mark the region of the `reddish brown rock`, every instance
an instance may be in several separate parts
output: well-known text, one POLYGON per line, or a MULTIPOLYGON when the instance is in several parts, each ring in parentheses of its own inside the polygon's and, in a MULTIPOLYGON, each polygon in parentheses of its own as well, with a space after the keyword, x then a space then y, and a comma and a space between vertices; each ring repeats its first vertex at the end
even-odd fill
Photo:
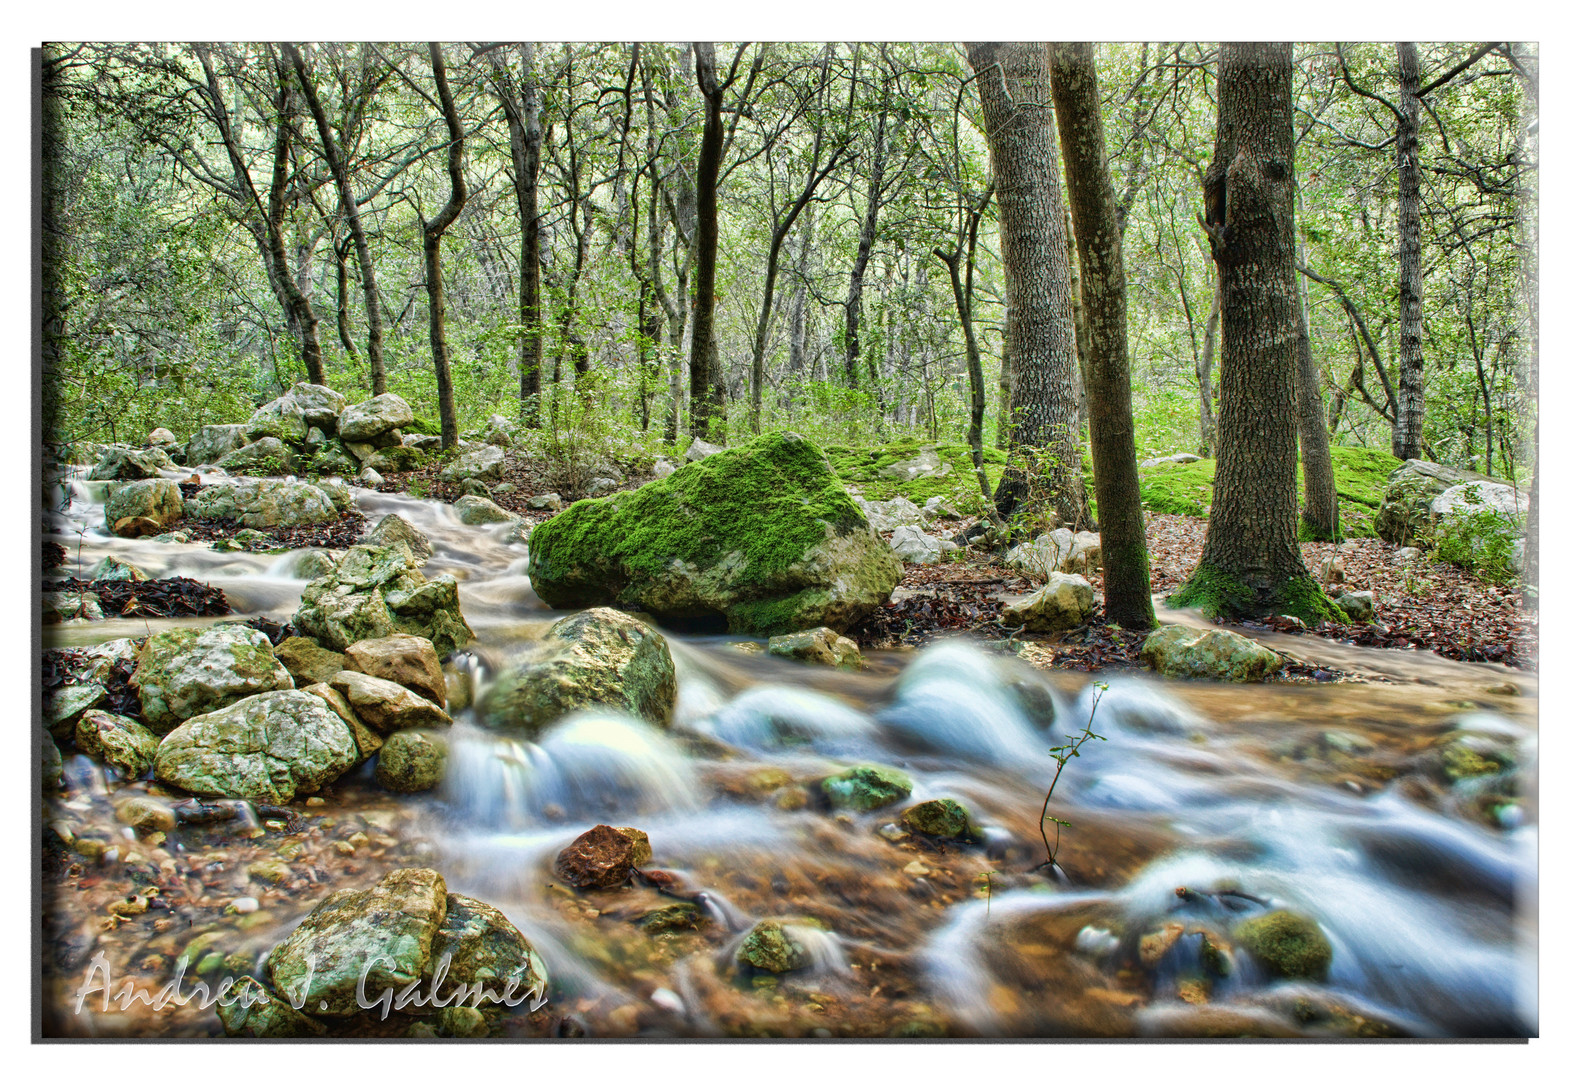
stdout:
POLYGON ((148 517, 122 517, 115 522, 112 530, 117 537, 132 539, 158 535, 166 531, 165 527, 155 520, 148 517))
POLYGON ((381 638, 358 641, 346 648, 347 667, 407 687, 442 708, 446 707, 446 692, 445 681, 436 650, 429 639, 408 634, 396 633, 381 638))
POLYGON ((558 854, 555 864, 555 873, 570 884, 583 888, 612 888, 621 886, 626 882, 632 869, 652 855, 646 834, 637 829, 617 828, 601 824, 584 833, 558 854))

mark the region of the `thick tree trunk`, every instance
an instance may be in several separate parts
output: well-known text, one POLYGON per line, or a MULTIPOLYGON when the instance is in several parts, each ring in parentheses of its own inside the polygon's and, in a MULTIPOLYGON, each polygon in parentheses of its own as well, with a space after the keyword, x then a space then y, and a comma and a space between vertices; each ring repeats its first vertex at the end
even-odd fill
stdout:
POLYGON ((464 136, 451 93, 439 43, 429 42, 428 49, 449 141, 447 168, 450 184, 450 197, 438 216, 422 223, 426 285, 428 294, 430 343, 435 369, 441 427, 442 448, 449 451, 455 447, 459 437, 445 328, 445 297, 440 252, 443 235, 459 215, 468 197, 463 170, 464 136))
POLYGON ((974 43, 967 48, 981 98, 1000 215, 1000 238, 1007 293, 1006 350, 1013 358, 1011 458, 995 500, 1005 515, 1019 484, 1026 483, 1028 509, 1040 523, 1087 527, 1089 520, 1077 425, 1077 366, 1069 271, 1054 124, 1051 113, 1048 66, 1041 44, 1023 43, 974 43))
POLYGON ((1300 314, 1296 277, 1291 83, 1292 55, 1290 43, 1223 43, 1217 80, 1219 109, 1214 158, 1204 184, 1205 220, 1221 279, 1224 334, 1220 398, 1219 446, 1214 495, 1204 552, 1196 572, 1170 600, 1176 606, 1199 606, 1211 615, 1285 612, 1308 620, 1343 619, 1308 575, 1297 541, 1297 372, 1300 314))
POLYGON ((1048 45, 1052 84, 1080 271, 1086 344, 1084 375, 1089 414, 1095 488, 1103 550, 1105 618, 1128 628, 1151 628, 1155 623, 1151 594, 1145 522, 1141 506, 1132 412, 1127 331, 1126 280, 1121 237, 1106 152, 1095 61, 1090 43, 1048 45))
MULTIPOLYGON (((336 185, 342 213, 348 224, 357 258, 368 324, 368 360, 373 395, 386 393, 386 376, 384 367, 382 324, 374 265, 358 205, 350 184, 348 170, 300 51, 293 44, 285 43, 282 47, 294 68, 319 134, 326 161, 336 185)), ((354 356, 356 351, 348 345, 346 350, 354 356)), ((344 261, 340 260, 341 272, 344 276, 344 261)), ((342 324, 344 320, 344 306, 342 302, 342 324)), ((342 337, 347 337, 343 324, 342 337)))
POLYGON ((1423 349, 1423 279, 1421 245, 1421 212, 1419 142, 1420 110, 1420 71, 1415 43, 1401 42, 1397 44, 1401 101, 1396 133, 1396 160, 1399 188, 1399 272, 1398 305, 1400 329, 1399 384, 1399 406, 1393 438, 1393 454, 1401 460, 1422 457, 1425 384, 1423 349))
POLYGON ((692 434, 707 441, 725 441, 725 400, 715 337, 716 271, 719 238, 717 185, 722 160, 724 137, 722 114, 724 92, 718 80, 712 42, 695 43, 697 83, 704 99, 704 124, 697 171, 697 252, 690 366, 691 409, 690 422, 692 434))

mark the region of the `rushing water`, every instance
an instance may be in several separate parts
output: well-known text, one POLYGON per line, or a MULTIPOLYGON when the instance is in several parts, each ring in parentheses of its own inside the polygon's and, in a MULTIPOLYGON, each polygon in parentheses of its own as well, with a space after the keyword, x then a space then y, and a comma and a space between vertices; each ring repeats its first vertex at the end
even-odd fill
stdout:
MULTIPOLYGON (((365 885, 397 865, 433 865, 452 889, 499 906, 543 953, 554 978, 549 1010, 507 1034, 854 1035, 1527 1035, 1536 1033, 1536 681, 1528 673, 1311 639, 1281 638, 1284 650, 1364 675, 1368 681, 1326 685, 1174 685, 1129 672, 1099 684, 952 641, 912 653, 876 654, 863 674, 812 668, 734 648, 730 638, 674 635, 680 699, 669 732, 611 712, 567 716, 535 743, 487 733, 456 707, 447 778, 439 791, 407 798, 380 792, 367 767, 335 784, 298 837, 265 829, 246 811, 226 826, 176 829, 157 850, 114 821, 116 801, 147 787, 109 782, 88 758, 68 758, 69 791, 45 807, 49 818, 109 844, 103 866, 65 878, 46 867, 46 969, 54 1030, 74 1034, 215 1034, 213 1011, 121 1014, 71 1010, 92 954, 157 988, 179 955, 249 971, 332 888, 365 885), (806 797, 818 778, 858 761, 894 765, 914 778, 914 799, 948 796, 968 805, 986 832, 980 845, 932 844, 879 833, 902 808, 836 815, 806 797), (1283 906, 1316 918, 1334 948, 1326 984, 1272 980, 1233 945, 1223 968, 1204 967, 1204 942, 1231 943, 1240 922, 1283 906), (549 872, 556 851, 597 822, 642 827, 671 886, 577 894, 549 872), (778 980, 741 976, 730 957, 752 923, 766 915, 787 919, 814 966, 778 980), (1037 817, 1054 767, 1047 751, 1089 720, 1098 735, 1065 770, 1050 811, 1062 820, 1058 880, 1047 873, 1037 817), (1449 782, 1439 769, 1441 746, 1459 738, 1518 758, 1515 774, 1449 782), (168 912, 106 921, 103 905, 135 894, 137 868, 155 864, 181 885, 168 912), (708 917, 693 931, 647 935, 635 920, 679 897, 694 898, 708 917), (249 862, 280 853, 292 863, 290 880, 270 885, 249 877, 249 862), (1163 942, 1146 963, 1137 942, 1163 942)), ((526 550, 503 543, 504 527, 463 527, 447 505, 359 490, 359 507, 371 520, 396 511, 435 541, 426 572, 453 574, 478 642, 446 665, 454 700, 475 700, 495 672, 530 651, 552 619, 522 572, 526 550)), ((55 536, 83 572, 112 552, 157 576, 188 575, 223 588, 239 615, 288 620, 300 599, 299 552, 274 557, 107 536, 102 527, 103 486, 77 480, 55 536)), ((51 629, 46 644, 79 645, 157 630, 170 623, 112 620, 51 629)))

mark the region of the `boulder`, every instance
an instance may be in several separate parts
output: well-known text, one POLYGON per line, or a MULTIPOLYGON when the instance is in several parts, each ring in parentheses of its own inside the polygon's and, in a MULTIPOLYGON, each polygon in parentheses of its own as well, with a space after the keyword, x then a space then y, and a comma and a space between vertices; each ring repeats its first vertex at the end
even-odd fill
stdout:
POLYGON ((50 591, 43 594, 43 608, 41 620, 44 624, 54 624, 79 619, 91 620, 104 618, 104 613, 95 593, 84 591, 50 591))
POLYGON ((892 532, 902 526, 922 525, 926 520, 926 515, 912 501, 901 495, 882 502, 873 502, 859 497, 852 498, 873 528, 880 532, 892 532))
POLYGON ((738 965, 759 969, 776 974, 782 974, 811 967, 813 963, 812 953, 797 938, 793 930, 788 933, 785 925, 775 920, 763 920, 754 926, 739 946, 735 955, 738 965))
POLYGON ((1156 457, 1143 460, 1139 463, 1139 467, 1148 468, 1166 464, 1185 464, 1203 460, 1199 455, 1188 453, 1178 453, 1173 455, 1156 457))
POLYGON ((587 489, 589 495, 595 497, 606 494, 619 489, 621 485, 619 481, 606 477, 597 477, 590 482, 587 489))
POLYGON ((563 499, 556 493, 548 493, 529 498, 526 503, 527 508, 534 510, 547 511, 558 513, 564 506, 563 499))
POLYGON ((821 783, 821 790, 835 808, 868 811, 906 798, 911 794, 912 783, 908 776, 897 770, 879 765, 864 765, 850 768, 841 773, 825 778, 821 783))
POLYGON ((116 556, 112 555, 106 557, 96 564, 92 573, 92 579, 96 581, 116 581, 145 582, 151 579, 146 572, 116 556))
POLYGON ((223 996, 215 1007, 226 1035, 230 1037, 299 1039, 323 1035, 326 1029, 318 1021, 290 1007, 289 1003, 272 994, 251 976, 244 976, 233 984, 231 993, 223 996))
POLYGON ((955 800, 946 798, 926 801, 908 808, 902 815, 902 821, 911 832, 944 839, 970 840, 980 834, 965 807, 955 800))
POLYGON ((200 520, 233 519, 250 528, 291 527, 325 524, 338 520, 341 513, 330 493, 319 485, 295 478, 265 479, 242 478, 230 483, 205 485, 184 504, 187 516, 200 520))
POLYGON ((122 519, 147 519, 156 525, 152 535, 165 531, 167 527, 181 518, 183 511, 181 492, 176 481, 164 478, 155 478, 110 485, 104 513, 106 527, 114 529, 122 519))
POLYGON ((656 478, 662 478, 669 475, 675 471, 677 467, 672 461, 661 458, 655 462, 652 471, 652 475, 656 478))
POLYGON ((269 436, 247 444, 225 455, 216 463, 229 474, 255 476, 286 476, 292 472, 289 450, 280 439, 269 436))
POLYGON ((205 425, 196 431, 186 445, 185 462, 190 467, 218 462, 227 455, 243 446, 246 441, 245 424, 205 425))
POLYGON ((1429 519, 1435 524, 1444 517, 1467 515, 1489 511, 1499 514, 1509 522, 1512 532, 1527 512, 1529 499, 1508 484, 1485 480, 1451 486, 1432 499, 1429 508, 1429 519))
POLYGON ((489 488, 480 480, 469 479, 462 482, 461 489, 463 496, 474 496, 487 499, 490 494, 489 488))
POLYGON ((684 455, 684 461, 688 463, 699 461, 725 451, 724 447, 706 442, 700 438, 695 436, 684 455))
POLYGON ((512 1000, 547 992, 547 969, 522 933, 496 908, 470 897, 448 892, 445 916, 435 933, 431 950, 436 970, 442 959, 449 958, 447 985, 459 984, 472 987, 482 982, 484 988, 502 996, 510 979, 515 978, 520 988, 512 1000))
POLYGON ((140 450, 119 446, 109 446, 93 469, 89 473, 86 479, 95 481, 108 480, 142 480, 160 477, 160 469, 173 467, 171 459, 163 450, 156 448, 140 450))
POLYGON ((1374 600, 1374 592, 1366 591, 1341 593, 1336 599, 1337 606, 1356 624, 1372 623, 1375 617, 1374 600))
POLYGON ((404 446, 394 446, 376 450, 364 458, 361 463, 363 468, 385 474, 412 470, 423 466, 424 453, 417 449, 404 446))
POLYGON ((116 520, 110 528, 111 532, 118 537, 126 539, 135 539, 149 537, 158 537, 166 526, 155 519, 147 517, 123 517, 116 520))
POLYGON ((626 883, 633 868, 651 858, 651 848, 646 834, 634 828, 618 828, 600 824, 580 835, 556 856, 554 870, 558 877, 579 888, 618 888, 626 883))
POLYGON ((293 688, 292 674, 274 657, 267 635, 242 625, 228 624, 203 628, 177 628, 152 635, 142 649, 130 683, 138 691, 146 727, 161 736, 190 718, 213 711, 253 695, 293 688))
POLYGON ((1411 458, 1391 474, 1382 501, 1374 518, 1374 527, 1379 537, 1391 543, 1403 546, 1428 536, 1433 522, 1432 504, 1435 499, 1450 488, 1463 485, 1487 483, 1496 486, 1509 486, 1503 482, 1472 472, 1411 458))
POLYGON ((400 397, 392 393, 387 393, 348 407, 339 414, 336 431, 344 443, 369 443, 373 439, 412 423, 414 415, 409 405, 400 397))
POLYGON ((155 773, 160 781, 197 794, 285 804, 299 793, 310 793, 339 777, 359 759, 347 725, 332 711, 322 697, 291 689, 258 694, 226 707, 188 719, 163 739, 156 754, 155 773))
POLYGON ((441 480, 458 483, 467 479, 485 479, 498 480, 503 476, 504 452, 499 446, 483 446, 463 454, 447 465, 440 472, 441 480))
POLYGON ((375 777, 379 784, 389 790, 401 793, 415 793, 436 788, 443 779, 448 747, 444 739, 431 731, 401 730, 390 736, 379 751, 375 777))
POLYGON ((802 661, 855 670, 861 669, 865 664, 856 643, 826 627, 770 638, 766 651, 772 654, 802 661))
POLYGON ((418 727, 448 726, 453 722, 447 713, 431 702, 396 683, 352 670, 342 670, 329 678, 328 685, 343 695, 362 722, 382 734, 418 727))
POLYGON ((433 548, 431 540, 400 516, 392 513, 382 517, 366 537, 365 544, 384 548, 398 543, 405 544, 420 565, 432 556, 433 548))
POLYGON ((362 484, 369 487, 376 488, 382 486, 385 481, 383 475, 371 468, 363 468, 357 475, 357 480, 362 484))
POLYGON ((1283 662, 1276 653, 1242 635, 1219 629, 1203 629, 1178 625, 1163 627, 1150 633, 1143 645, 1142 660, 1159 673, 1172 678, 1204 678, 1240 682, 1258 681, 1278 670, 1283 662))
POLYGON ((818 448, 795 434, 776 433, 706 458, 637 489, 579 502, 533 530, 527 570, 536 593, 552 607, 586 607, 618 603, 643 609, 664 619, 723 621, 733 633, 768 636, 821 625, 842 631, 885 602, 901 576, 900 563, 870 528, 818 448))
POLYGON ((435 648, 428 639, 414 635, 398 633, 381 638, 359 641, 349 646, 345 653, 346 667, 377 678, 392 681, 415 692, 443 709, 446 704, 445 678, 435 648))
POLYGON ((504 416, 497 414, 492 414, 487 421, 487 432, 485 440, 488 444, 500 447, 511 447, 515 434, 516 424, 504 416))
POLYGON ((937 519, 955 520, 960 518, 961 514, 945 496, 934 496, 927 499, 922 511, 924 522, 931 522, 937 519))
POLYGON ((274 655, 290 673, 297 689, 318 683, 324 683, 347 666, 347 657, 341 653, 324 648, 311 638, 291 635, 272 648, 274 655))
POLYGON ((301 634, 315 638, 322 646, 343 651, 356 642, 400 632, 428 638, 442 657, 475 639, 461 612, 455 579, 443 575, 429 581, 416 567, 416 560, 404 543, 389 547, 353 546, 335 567, 306 586, 293 623, 301 634))
POLYGON ((490 686, 478 706, 479 723, 493 729, 532 739, 556 719, 574 710, 600 705, 622 709, 652 724, 670 726, 677 692, 674 663, 663 635, 628 615, 608 608, 594 608, 557 621, 549 630, 541 650, 500 675, 490 686))
POLYGON ((355 498, 348 484, 338 476, 317 479, 311 482, 314 487, 325 494, 337 511, 342 513, 355 509, 355 498))
POLYGON ((884 468, 883 473, 902 482, 906 482, 925 477, 940 477, 948 475, 954 470, 949 463, 943 461, 933 447, 923 447, 916 457, 896 462, 884 468))
POLYGON ((103 686, 92 682, 73 685, 69 684, 54 689, 46 693, 42 720, 45 727, 55 739, 67 739, 73 734, 82 717, 95 708, 106 703, 107 693, 103 686))
POLYGON ((1281 908, 1249 919, 1236 926, 1233 939, 1275 977, 1322 982, 1327 976, 1332 957, 1332 947, 1322 929, 1312 919, 1281 908))
POLYGON ((302 688, 304 692, 320 698, 346 725, 356 748, 358 764, 379 752, 385 741, 384 736, 375 731, 360 720, 348 701, 340 692, 326 682, 319 682, 302 688))
POLYGON ((935 564, 942 561, 946 552, 957 549, 957 545, 952 541, 932 536, 924 532, 920 526, 909 525, 896 528, 890 538, 890 548, 900 561, 911 564, 935 564))
POLYGON ((454 505, 461 521, 464 525, 475 526, 520 521, 520 516, 502 508, 488 498, 472 495, 465 495, 456 501, 454 505))
POLYGON ((1017 546, 1006 558, 1006 563, 1033 580, 1045 581, 1054 573, 1066 574, 1085 573, 1102 567, 1101 539, 1099 534, 1087 531, 1077 532, 1062 527, 1038 536, 1031 542, 1017 546))
POLYGON ((146 446, 155 447, 167 450, 179 444, 179 440, 171 430, 161 426, 152 430, 147 437, 146 446))
POLYGON ((135 780, 147 774, 154 764, 160 740, 144 726, 129 718, 91 708, 78 720, 75 730, 75 738, 78 749, 118 770, 125 778, 135 780))
POLYGON ((1080 625, 1091 615, 1094 605, 1094 590, 1083 576, 1056 572, 1050 576, 1046 584, 1035 592, 1006 602, 1002 620, 1008 626, 1023 626, 1033 633, 1051 633, 1072 629, 1080 625))

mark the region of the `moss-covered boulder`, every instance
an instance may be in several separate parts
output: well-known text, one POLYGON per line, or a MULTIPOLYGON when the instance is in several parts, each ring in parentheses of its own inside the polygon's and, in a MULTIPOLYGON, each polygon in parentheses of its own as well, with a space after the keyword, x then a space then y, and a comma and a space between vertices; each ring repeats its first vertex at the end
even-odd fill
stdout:
POLYGON ((927 801, 908 808, 902 816, 902 822, 912 832, 931 837, 956 840, 973 840, 981 835, 965 807, 955 800, 946 798, 927 801))
POLYGON ((161 736, 189 718, 213 711, 253 695, 295 687, 291 673, 275 657, 266 634, 236 623, 203 628, 179 628, 152 635, 142 649, 130 681, 139 694, 145 726, 161 736))
POLYGON ((1283 663, 1278 654, 1242 635, 1219 629, 1204 629, 1176 625, 1161 628, 1150 633, 1143 645, 1142 658, 1145 664, 1169 678, 1200 678, 1239 682, 1257 682, 1278 670, 1283 663))
POLYGON ((105 448, 103 455, 88 475, 88 480, 135 480, 155 478, 160 475, 160 469, 172 467, 173 461, 163 449, 153 448, 140 450, 121 446, 110 446, 105 448))
POLYGON ((1332 947, 1323 931, 1312 919, 1287 910, 1275 910, 1245 921, 1236 928, 1234 935, 1236 941, 1265 968, 1278 977, 1314 981, 1326 979, 1332 958, 1332 947))
POLYGON ((261 477, 283 476, 292 473, 290 453, 285 443, 271 435, 245 445, 227 454, 216 463, 229 474, 261 477))
POLYGON ((770 638, 767 648, 768 653, 790 659, 859 671, 865 664, 857 644, 827 627, 818 628, 770 638))
POLYGON ((1433 501, 1452 487, 1479 482, 1502 486, 1508 484, 1477 473, 1418 459, 1410 459, 1391 473, 1373 523, 1379 537, 1399 546, 1430 537, 1434 518, 1433 501))
POLYGON ((310 793, 339 777, 359 759, 348 727, 321 697, 290 689, 254 695, 227 707, 189 719, 164 738, 155 757, 155 773, 159 780, 195 794, 285 803, 300 793, 310 793))
POLYGON ((129 779, 136 779, 145 775, 154 765, 160 740, 144 726, 129 718, 91 708, 79 719, 75 729, 75 740, 79 750, 101 760, 129 779))
POLYGON ((821 781, 821 790, 835 808, 867 811, 905 799, 912 793, 911 779, 899 770, 877 765, 864 765, 853 767, 821 781))
POLYGON ((246 444, 245 424, 204 425, 194 433, 186 445, 185 462, 190 467, 215 463, 231 452, 246 444))
POLYGON ((335 567, 306 586, 292 625, 326 647, 343 651, 356 642, 400 632, 428 638, 439 655, 446 655, 475 639, 461 612, 456 580, 444 574, 430 581, 417 568, 417 559, 404 543, 389 547, 353 546, 335 567))
POLYGON ((1052 633, 1077 628, 1091 615, 1094 607, 1094 589, 1084 576, 1054 571, 1048 575, 1047 583, 1034 592, 1007 602, 1001 619, 1007 626, 1022 626, 1033 633, 1052 633))
POLYGON ((504 672, 489 688, 478 706, 479 721, 488 728, 532 739, 553 721, 574 710, 600 705, 621 709, 658 726, 670 726, 677 690, 674 662, 663 635, 629 615, 607 608, 595 608, 561 619, 551 626, 541 650, 504 672))
POLYGON ((325 524, 337 520, 341 512, 328 492, 318 485, 293 478, 242 478, 234 482, 205 485, 191 498, 185 501, 185 515, 198 520, 233 519, 250 528, 285 527, 325 524))
POLYGON ((901 577, 901 564, 872 530, 819 449, 795 434, 775 433, 694 462, 640 488, 577 503, 531 532, 528 572, 535 590, 548 605, 561 608, 619 604, 639 607, 663 619, 724 621, 732 632, 765 637, 824 625, 842 631, 885 602, 901 577))
POLYGON ((253 977, 245 976, 233 984, 231 993, 223 996, 217 1005, 216 1010, 227 1036, 239 1038, 275 1038, 298 1039, 324 1035, 324 1024, 292 1008, 289 1003, 274 995, 253 977))
POLYGON ((735 953, 737 964, 778 974, 782 974, 810 967, 813 962, 812 954, 783 923, 772 920, 763 920, 754 926, 735 953))
POLYGON ((378 521, 365 539, 365 544, 382 548, 404 543, 411 552, 419 566, 433 555, 432 541, 423 533, 397 514, 392 513, 384 516, 378 521))
POLYGON ((403 730, 391 735, 384 743, 379 752, 375 775, 379 784, 389 790, 401 793, 415 793, 436 788, 443 779, 448 747, 443 737, 433 731, 403 730))
POLYGON ((117 522, 127 518, 152 520, 161 530, 182 518, 183 507, 180 489, 176 481, 164 478, 153 478, 109 485, 104 517, 106 527, 113 530, 117 522))

